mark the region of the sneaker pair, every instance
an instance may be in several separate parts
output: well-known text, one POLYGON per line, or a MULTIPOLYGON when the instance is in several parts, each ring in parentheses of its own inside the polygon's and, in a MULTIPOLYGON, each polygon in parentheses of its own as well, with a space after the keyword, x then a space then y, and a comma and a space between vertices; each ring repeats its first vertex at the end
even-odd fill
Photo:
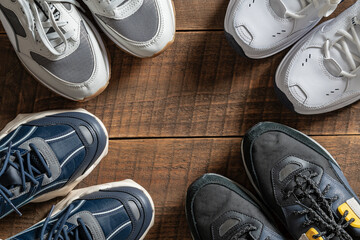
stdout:
MULTIPOLYGON (((0 19, 20 61, 31 74, 43 84, 58 94, 75 101, 85 101, 97 96, 107 87, 110 77, 110 60, 104 43, 99 33, 94 26, 78 9, 82 9, 79 3, 75 0, 8 0, 0 2, 0 19)), ((101 29, 119 46, 126 51, 138 57, 152 57, 161 52, 173 42, 175 34, 175 19, 174 8, 171 0, 84 0, 101 29)))
POLYGON ((333 111, 346 106, 360 99, 360 89, 358 72, 360 68, 360 30, 359 23, 360 5, 359 1, 335 18, 321 24, 304 37, 321 19, 321 17, 330 15, 341 1, 336 0, 231 0, 228 9, 225 21, 225 28, 227 37, 232 45, 239 51, 251 58, 263 58, 273 55, 295 43, 302 38, 290 51, 284 59, 277 70, 275 82, 275 90, 281 102, 290 109, 301 114, 318 114, 333 111))
POLYGON ((108 153, 108 134, 102 122, 87 111, 80 109, 72 111, 51 111, 33 114, 20 115, 8 124, 0 133, 0 219, 15 211, 20 215, 20 208, 30 202, 41 202, 62 196, 67 196, 64 200, 57 204, 46 219, 10 239, 90 239, 94 240, 117 239, 142 239, 153 224, 154 218, 154 207, 151 197, 141 186, 130 180, 100 185, 72 191, 77 184, 90 174, 93 170, 108 153))
POLYGON ((188 189, 186 204, 186 212, 193 238, 197 240, 238 240, 242 239, 265 240, 281 240, 290 239, 279 231, 270 212, 283 224, 294 239, 305 240, 344 240, 360 239, 360 201, 350 186, 333 157, 321 146, 309 137, 295 130, 280 124, 265 122, 255 126, 245 136, 242 143, 242 154, 246 171, 261 200, 259 200, 241 186, 226 178, 213 174, 207 174, 195 181, 188 189))

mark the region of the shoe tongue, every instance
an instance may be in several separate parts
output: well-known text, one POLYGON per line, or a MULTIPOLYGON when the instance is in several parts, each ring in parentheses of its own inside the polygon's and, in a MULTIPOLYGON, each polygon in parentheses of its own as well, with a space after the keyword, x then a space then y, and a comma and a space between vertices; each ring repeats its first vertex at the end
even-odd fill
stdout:
POLYGON ((300 0, 270 0, 270 5, 275 13, 279 16, 279 17, 284 18, 287 11, 292 12, 298 12, 302 10, 302 6, 300 0))
MULTIPOLYGON (((50 8, 51 13, 50 14, 47 10, 47 7, 44 6, 44 3, 43 3, 36 1, 38 8, 39 16, 41 21, 44 22, 49 20, 49 17, 52 12, 53 15, 55 20, 58 21, 59 21, 60 17, 60 12, 56 7, 54 4, 50 3, 48 4, 50 8)), ((48 28, 46 28, 44 29, 47 35, 48 34, 55 32, 54 28, 52 27, 48 28)))
MULTIPOLYGON (((2 176, 0 176, 0 184, 6 188, 8 189, 12 187, 12 186, 16 186, 21 185, 22 182, 20 173, 17 169, 10 165, 9 164, 6 170, 2 176)), ((3 161, 4 161, 4 159, 0 160, 3 161)))
MULTIPOLYGON (((9 164, 8 164, 7 168, 3 175, 1 176, 0 177, 0 184, 9 189, 17 186, 22 185, 21 173, 16 168, 9 164)), ((34 167, 42 173, 46 172, 45 168, 41 163, 41 162, 37 156, 32 152, 30 154, 30 161, 33 167, 34 167)), ((24 160, 24 168, 27 169, 27 163, 25 159, 24 160)), ((10 160, 10 161, 14 161, 15 157, 11 155, 10 160)), ((0 161, 4 161, 5 157, 3 157, 0 161)), ((35 178, 37 176, 38 176, 34 171, 35 178)))
MULTIPOLYGON (((38 1, 36 1, 40 18, 43 21, 45 21, 49 19, 49 14, 52 14, 50 13, 49 13, 46 6, 43 4, 46 4, 38 1)), ((60 18, 60 13, 58 9, 56 8, 54 4, 50 3, 48 3, 50 10, 54 16, 54 17, 57 22, 60 18)))
MULTIPOLYGON (((79 231, 79 235, 80 239, 87 239, 91 240, 93 239, 89 239, 87 234, 86 233, 84 229, 80 228, 79 231)), ((89 234, 91 232, 89 228, 86 226, 86 228, 89 234)))

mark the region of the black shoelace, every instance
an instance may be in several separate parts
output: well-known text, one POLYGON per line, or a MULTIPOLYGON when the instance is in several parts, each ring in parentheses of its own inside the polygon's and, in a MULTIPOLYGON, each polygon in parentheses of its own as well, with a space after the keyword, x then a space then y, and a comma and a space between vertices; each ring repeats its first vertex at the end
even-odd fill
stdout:
POLYGON ((295 211, 294 214, 307 216, 307 220, 303 224, 304 228, 314 224, 319 227, 322 231, 312 237, 316 239, 322 237, 328 239, 332 239, 337 237, 341 240, 352 240, 352 238, 344 229, 356 220, 345 221, 348 214, 348 210, 337 222, 330 206, 339 198, 336 196, 330 198, 326 196, 332 186, 327 185, 323 191, 320 190, 313 178, 319 175, 315 172, 302 172, 295 176, 295 187, 286 194, 285 198, 289 198, 293 194, 299 199, 296 203, 305 207, 305 209, 301 211, 295 211))

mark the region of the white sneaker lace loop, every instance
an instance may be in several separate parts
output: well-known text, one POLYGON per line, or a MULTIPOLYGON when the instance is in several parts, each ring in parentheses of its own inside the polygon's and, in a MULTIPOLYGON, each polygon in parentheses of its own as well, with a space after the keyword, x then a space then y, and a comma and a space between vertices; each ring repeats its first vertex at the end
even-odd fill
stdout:
POLYGON ((50 6, 51 3, 68 3, 72 4, 81 8, 79 4, 74 0, 29 0, 30 9, 33 19, 28 18, 29 22, 29 27, 33 30, 34 34, 34 38, 39 37, 41 41, 46 47, 50 52, 56 56, 60 56, 66 52, 69 44, 68 39, 72 37, 73 33, 67 32, 63 33, 61 28, 68 24, 68 22, 60 21, 56 20, 53 12, 50 6), (40 15, 38 9, 37 3, 44 7, 48 15, 48 19, 44 22, 40 19, 40 15), (50 41, 58 38, 60 38, 64 46, 61 50, 57 50, 51 43, 50 41), (46 33, 45 30, 52 27, 54 29, 55 33, 46 33), (34 29, 36 32, 35 34, 34 29))
POLYGON ((127 0, 98 0, 100 5, 101 5, 104 11, 111 12, 119 6, 124 2, 127 0))
MULTIPOLYGON (((300 0, 302 6, 302 10, 310 4, 313 4, 316 9, 319 9, 318 16, 321 17, 327 17, 336 10, 336 9, 338 5, 343 0, 322 0, 326 2, 325 3, 324 6, 320 8, 320 1, 323 1, 321 0, 300 0)), ((288 11, 285 14, 285 16, 294 18, 295 19, 300 19, 306 17, 306 15, 299 13, 302 11, 295 13, 288 11)))
POLYGON ((342 70, 340 74, 342 76, 350 78, 354 78, 358 75, 355 73, 360 67, 360 58, 356 55, 351 52, 347 42, 345 41, 347 40, 354 44, 357 49, 360 55, 360 40, 355 28, 355 26, 360 24, 360 22, 357 17, 354 17, 351 25, 349 29, 347 30, 340 29, 337 33, 338 35, 343 36, 335 42, 331 43, 329 39, 325 41, 324 47, 324 51, 325 59, 331 59, 330 49, 334 47, 345 55, 347 61, 352 71, 350 72, 342 70))

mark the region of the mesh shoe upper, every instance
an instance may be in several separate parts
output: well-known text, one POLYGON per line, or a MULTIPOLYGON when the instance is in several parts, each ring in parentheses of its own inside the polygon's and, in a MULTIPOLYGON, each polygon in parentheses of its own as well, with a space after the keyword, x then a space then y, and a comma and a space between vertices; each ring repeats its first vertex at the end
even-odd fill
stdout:
POLYGON ((108 59, 105 47, 96 29, 92 27, 91 23, 84 18, 77 9, 78 3, 73 0, 65 0, 61 2, 52 0, 20 0, 16 1, 5 1, 0 4, 0 18, 3 24, 7 34, 18 56, 27 69, 33 75, 40 81, 54 91, 64 96, 74 100, 81 100, 91 96, 106 86, 109 76, 109 72, 108 59))
POLYGON ((102 0, 99 1, 83 0, 88 6, 102 30, 120 47, 133 55, 140 57, 150 57, 160 52, 173 41, 175 33, 175 17, 172 0, 114 0, 110 1, 102 0))
POLYGON ((118 33, 124 37, 130 40, 137 42, 145 42, 149 41, 155 37, 158 32, 159 28, 160 20, 157 4, 155 0, 149 0, 145 1, 140 5, 132 4, 132 0, 128 0, 121 3, 119 11, 120 13, 113 16, 105 16, 97 15, 102 21, 108 25, 118 33), (121 16, 121 13, 126 15, 127 11, 131 11, 134 13, 129 16, 125 17, 121 16))
POLYGON ((249 196, 246 192, 233 182, 221 176, 213 174, 206 174, 191 185, 188 190, 186 206, 186 212, 188 220, 194 239, 212 240, 224 240, 251 239, 262 240, 266 239, 281 240, 285 239, 272 224, 270 220, 266 216, 263 208, 258 205, 253 198, 249 196))

